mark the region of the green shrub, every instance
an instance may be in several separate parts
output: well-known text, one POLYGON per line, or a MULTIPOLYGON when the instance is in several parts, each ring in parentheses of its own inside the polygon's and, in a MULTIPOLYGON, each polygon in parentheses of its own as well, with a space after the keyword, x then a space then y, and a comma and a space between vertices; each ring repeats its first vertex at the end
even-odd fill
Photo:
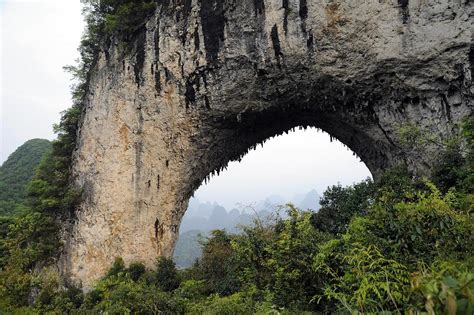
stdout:
MULTIPOLYGON (((348 250, 338 254, 344 272, 340 273, 335 270, 325 269, 335 276, 330 285, 326 284, 324 296, 330 300, 333 299, 337 301, 339 305, 339 311, 347 311, 351 313, 358 312, 380 312, 384 310, 403 310, 408 301, 409 277, 408 269, 403 265, 392 259, 385 258, 377 248, 372 245, 366 246, 356 243, 351 245, 348 250)), ((322 268, 321 261, 324 265, 324 259, 316 258, 315 270, 322 268)), ((333 250, 330 246, 325 248, 333 250)), ((332 253, 324 253, 325 256, 332 253)), ((322 296, 315 296, 319 299, 322 296)))
POLYGON ((222 297, 218 295, 211 295, 208 299, 201 303, 197 304, 193 304, 188 307, 187 313, 192 314, 220 315, 238 315, 253 314, 254 312, 252 303, 246 299, 240 293, 236 293, 229 296, 222 297))
MULTIPOLYGON (((109 34, 115 34, 119 36, 123 39, 128 39, 130 34, 132 34, 138 30, 146 22, 147 18, 151 16, 156 8, 156 3, 151 0, 142 1, 122 1, 122 4, 114 5, 115 7, 107 13, 105 15, 105 31, 109 34)), ((108 0, 108 2, 115 2, 117 1, 112 1, 108 0)))
MULTIPOLYGON (((324 294, 316 295, 315 299, 327 305, 327 300, 336 302, 331 311, 366 312, 398 311, 410 309, 418 309, 426 303, 445 307, 453 298, 446 302, 440 298, 435 302, 433 293, 420 294, 426 287, 417 284, 418 295, 413 295, 410 285, 411 273, 418 274, 423 265, 430 265, 440 259, 467 262, 474 251, 474 222, 469 214, 456 211, 457 198, 464 198, 450 192, 443 196, 432 183, 426 182, 423 190, 409 191, 404 198, 395 198, 403 201, 393 202, 392 190, 382 190, 379 194, 379 198, 371 207, 366 216, 357 216, 352 220, 346 233, 341 238, 331 240, 321 245, 314 261, 314 270, 324 281, 324 294)), ((466 285, 459 285, 458 290, 464 290, 459 307, 465 307, 468 294, 466 285)), ((453 267, 450 271, 457 272, 461 270, 453 267)), ((426 280, 418 279, 415 283, 420 283, 426 280)), ((439 287, 444 287, 438 280, 439 287)))
POLYGON ((116 314, 155 314, 159 313, 172 314, 180 314, 184 313, 184 303, 180 298, 161 291, 153 285, 148 285, 144 282, 135 282, 127 274, 120 274, 117 276, 111 276, 100 281, 96 287, 94 295, 101 297, 99 298, 89 298, 89 305, 85 303, 81 309, 86 312, 116 314), (99 303, 93 305, 93 300, 99 303))
POLYGON ((373 201, 375 192, 375 184, 369 179, 360 183, 344 188, 341 185, 329 187, 324 193, 320 201, 321 208, 318 212, 313 214, 312 223, 317 230, 334 234, 340 234, 345 232, 350 221, 354 215, 365 215, 370 205, 373 201))
POLYGON ((101 1, 83 0, 85 7, 86 19, 88 26, 88 30, 89 36, 86 37, 86 41, 82 43, 82 46, 94 48, 91 42, 105 43, 111 36, 116 36, 123 41, 130 41, 135 32, 141 28, 146 22, 149 17, 152 16, 156 8, 156 2, 152 0, 105 0, 101 1))
POLYGON ((121 257, 116 257, 112 266, 108 272, 106 276, 107 277, 118 276, 125 273, 126 269, 124 261, 121 257))
POLYGON ((431 266, 427 267, 422 266, 417 272, 412 274, 411 281, 413 310, 419 312, 427 311, 430 314, 474 314, 474 262, 472 259, 464 263, 441 261, 434 262, 431 266))
POLYGON ((83 291, 75 287, 69 287, 65 290, 61 290, 54 295, 53 303, 54 311, 59 314, 66 314, 70 313, 74 310, 79 309, 84 302, 84 296, 83 291))
POLYGON ((134 262, 136 263, 131 263, 128 268, 127 271, 130 275, 131 279, 134 281, 138 281, 142 275, 144 275, 146 271, 145 267, 142 263, 134 262))
POLYGON ((240 286, 240 282, 237 275, 238 264, 234 250, 231 244, 233 237, 223 230, 213 230, 203 245, 203 253, 201 258, 197 267, 202 279, 206 281, 208 293, 217 293, 223 295, 229 295, 239 290, 240 286))
POLYGON ((272 275, 272 270, 268 268, 267 261, 271 256, 270 246, 274 239, 276 234, 276 226, 268 225, 262 225, 258 221, 253 224, 242 228, 242 234, 234 239, 232 242, 232 248, 235 252, 238 271, 240 280, 246 287, 250 286, 254 286, 259 290, 265 290, 271 281, 272 275))
POLYGON ((270 255, 263 263, 271 271, 271 275, 267 288, 271 289, 273 296, 273 304, 280 306, 291 307, 304 310, 317 310, 318 308, 312 301, 312 297, 319 291, 322 286, 321 279, 317 274, 313 272, 312 264, 314 255, 318 254, 319 244, 330 239, 330 235, 322 232, 314 228, 312 224, 313 213, 309 211, 300 211, 291 205, 287 205, 289 218, 279 223, 272 241, 267 245, 267 250, 270 255))
POLYGON ((156 281, 156 285, 163 291, 167 292, 172 291, 178 288, 180 284, 180 281, 174 261, 172 259, 163 257, 159 257, 157 261, 155 277, 156 281))
POLYGON ((428 193, 423 192, 419 193, 412 199, 406 201, 388 205, 383 201, 375 204, 372 211, 367 217, 355 219, 349 231, 352 238, 365 244, 375 244, 388 257, 401 261, 409 265, 415 264, 419 261, 430 263, 437 257, 445 259, 466 259, 474 249, 474 227, 472 219, 467 215, 458 213, 454 207, 456 196, 450 193, 443 197, 433 184, 427 183, 432 191, 428 193))
POLYGON ((192 300, 198 300, 204 298, 206 295, 206 285, 204 280, 188 280, 183 282, 182 282, 180 286, 177 290, 176 294, 181 297, 185 299, 192 300))

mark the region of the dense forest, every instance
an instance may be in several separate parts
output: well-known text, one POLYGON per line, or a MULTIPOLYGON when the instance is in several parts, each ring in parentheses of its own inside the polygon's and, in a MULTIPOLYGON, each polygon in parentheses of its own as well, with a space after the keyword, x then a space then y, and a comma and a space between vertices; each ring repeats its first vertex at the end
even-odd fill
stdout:
MULTIPOLYGON (((17 201, 24 204, 24 210, 17 216, 3 217, 0 222, 0 313, 13 314, 292 314, 330 313, 355 314, 359 313, 470 314, 474 313, 474 171, 474 119, 465 119, 461 134, 440 146, 439 159, 430 179, 417 177, 402 165, 389 170, 376 183, 369 180, 348 187, 334 186, 324 192, 319 212, 304 211, 287 204, 287 218, 276 217, 268 222, 256 220, 236 234, 230 234, 223 230, 216 230, 203 240, 203 256, 190 268, 178 271, 172 260, 159 256, 154 269, 148 270, 139 261, 126 266, 119 257, 106 276, 87 293, 63 281, 54 267, 61 249, 59 222, 73 219, 75 206, 82 194, 70 185, 70 164, 90 70, 101 47, 111 35, 125 42, 129 35, 138 29, 154 7, 154 1, 85 1, 87 26, 80 50, 82 57, 78 67, 67 67, 78 79, 73 91, 73 106, 63 114, 61 121, 55 128, 58 138, 53 142, 51 152, 40 164, 33 178, 27 185, 27 198, 17 201)), ((424 141, 423 132, 411 126, 399 135, 409 135, 411 146, 424 141)))

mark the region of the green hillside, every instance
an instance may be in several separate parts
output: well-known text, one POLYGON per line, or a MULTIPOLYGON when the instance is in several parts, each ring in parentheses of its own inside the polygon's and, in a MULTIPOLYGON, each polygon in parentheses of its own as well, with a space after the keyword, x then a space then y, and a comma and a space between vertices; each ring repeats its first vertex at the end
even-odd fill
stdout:
POLYGON ((42 158, 51 148, 51 142, 44 139, 33 139, 26 142, 10 155, 0 168, 0 215, 9 215, 13 214, 17 211, 17 207, 24 202, 26 195, 25 185, 30 181, 34 174, 35 170, 42 158))

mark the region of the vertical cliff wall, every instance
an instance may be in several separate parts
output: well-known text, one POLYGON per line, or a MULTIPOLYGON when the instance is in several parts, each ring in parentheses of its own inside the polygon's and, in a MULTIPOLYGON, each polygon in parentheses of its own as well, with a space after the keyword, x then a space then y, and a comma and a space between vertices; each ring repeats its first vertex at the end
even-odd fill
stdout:
POLYGON ((126 262, 143 261, 150 267, 158 255, 171 256, 188 199, 206 177, 222 168, 231 160, 238 159, 256 144, 296 126, 313 126, 323 129, 356 152, 376 177, 383 169, 404 162, 420 173, 428 173, 438 148, 431 144, 421 149, 404 145, 397 135, 401 127, 409 125, 418 127, 437 139, 443 139, 458 131, 456 125, 473 110, 474 47, 472 43, 473 3, 461 0, 163 0, 154 15, 134 39, 132 53, 122 54, 116 41, 101 54, 92 75, 74 163, 75 182, 84 189, 84 199, 77 213, 77 219, 67 233, 61 268, 67 277, 87 287, 107 271, 115 257, 122 257, 126 262))

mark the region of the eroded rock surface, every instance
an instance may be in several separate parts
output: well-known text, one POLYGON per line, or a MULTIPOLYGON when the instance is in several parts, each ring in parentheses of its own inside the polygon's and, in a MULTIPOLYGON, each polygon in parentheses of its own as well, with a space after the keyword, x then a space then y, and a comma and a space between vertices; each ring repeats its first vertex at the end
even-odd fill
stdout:
POLYGON ((296 126, 313 126, 323 129, 352 149, 376 176, 385 168, 404 161, 417 172, 428 173, 437 148, 429 145, 421 151, 401 143, 397 134, 401 127, 411 123, 440 140, 456 132, 456 124, 473 110, 474 47, 472 43, 473 3, 468 0, 218 0, 162 0, 154 16, 136 37, 133 52, 123 57, 116 42, 101 55, 92 77, 74 164, 76 183, 84 189, 84 198, 73 226, 65 233, 66 244, 61 266, 66 276, 87 288, 110 267, 115 257, 122 257, 126 262, 143 261, 150 267, 158 255, 171 256, 177 238, 180 221, 192 193, 210 173, 218 171, 231 160, 238 159, 256 144, 296 126))

